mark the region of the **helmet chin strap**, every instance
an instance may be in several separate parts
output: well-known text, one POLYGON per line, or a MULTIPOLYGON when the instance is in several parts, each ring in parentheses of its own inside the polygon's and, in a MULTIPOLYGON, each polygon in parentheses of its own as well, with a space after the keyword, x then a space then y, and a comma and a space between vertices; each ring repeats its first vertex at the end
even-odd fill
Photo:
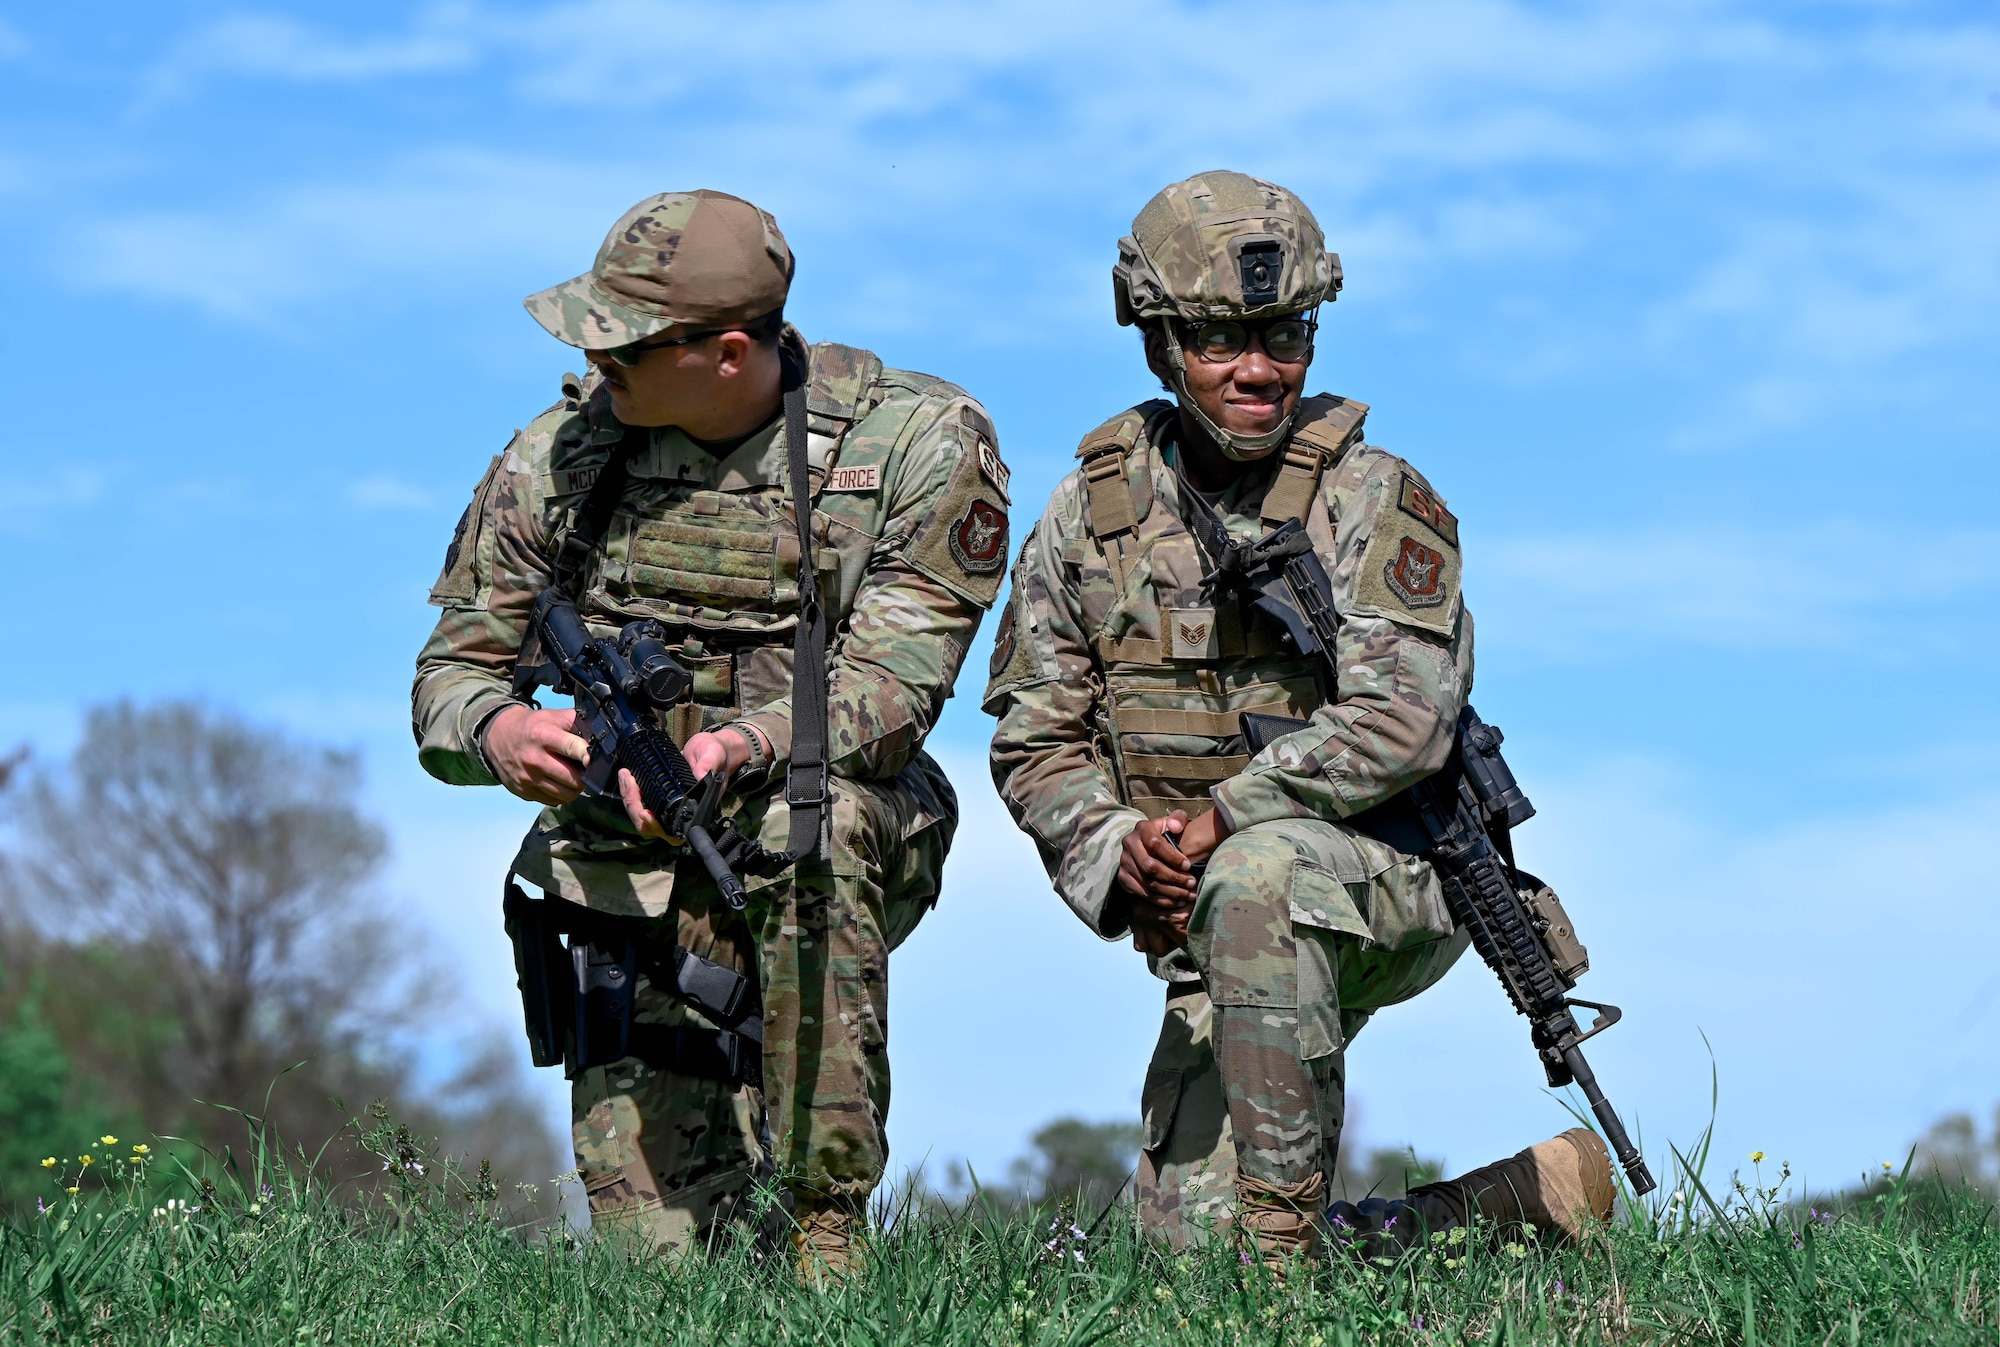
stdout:
POLYGON ((1214 442, 1225 457, 1237 462, 1251 462, 1262 458, 1286 439, 1296 412, 1289 413, 1270 431, 1255 436, 1233 433, 1220 427, 1204 412, 1188 392, 1183 350, 1169 321, 1166 325, 1164 346, 1166 358, 1173 374, 1173 390, 1181 407, 1214 442))

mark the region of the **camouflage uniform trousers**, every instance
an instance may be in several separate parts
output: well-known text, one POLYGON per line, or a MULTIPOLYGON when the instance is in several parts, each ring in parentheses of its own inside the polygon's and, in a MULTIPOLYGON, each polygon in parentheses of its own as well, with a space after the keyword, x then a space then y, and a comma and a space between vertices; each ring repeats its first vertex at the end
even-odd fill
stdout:
POLYGON ((1411 998, 1440 980, 1466 948, 1467 937, 1453 931, 1431 866, 1337 824, 1303 819, 1257 824, 1223 840, 1207 864, 1190 922, 1189 955, 1203 980, 1170 985, 1164 1026, 1144 1086, 1145 1137, 1137 1179, 1141 1228, 1177 1248, 1201 1241, 1206 1230, 1232 1222, 1238 1172, 1280 1184, 1297 1183, 1318 1169, 1333 1185, 1344 1118, 1345 1048, 1377 1009, 1411 998))
MULTIPOLYGON (((895 782, 834 779, 832 861, 805 861, 778 881, 752 888, 745 913, 731 913, 703 873, 685 866, 677 905, 679 942, 691 951, 744 973, 750 928, 755 928, 765 1027, 762 1090, 660 1071, 633 1057, 585 1071, 572 1087, 573 1143, 595 1228, 622 1233, 650 1252, 679 1252, 706 1238, 722 1224, 747 1220, 750 1191, 760 1176, 775 1172, 793 1192, 863 1203, 885 1173, 890 1077, 886 1048, 888 956, 934 904, 955 821, 927 819, 895 782)), ((661 1025, 704 1024, 697 1014, 641 979, 636 989, 636 1021, 661 1025)))

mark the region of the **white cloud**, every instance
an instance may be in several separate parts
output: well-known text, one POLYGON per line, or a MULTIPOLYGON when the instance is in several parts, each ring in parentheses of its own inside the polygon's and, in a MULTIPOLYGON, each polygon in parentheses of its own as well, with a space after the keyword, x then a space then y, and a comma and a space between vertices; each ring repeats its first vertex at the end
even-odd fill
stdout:
POLYGON ((1848 645, 1876 638, 1885 611, 1904 616, 1968 611, 1989 601, 2000 575, 2000 531, 1985 529, 1918 529, 1833 521, 1759 528, 1718 526, 1503 538, 1481 551, 1480 594, 1469 596, 1484 619, 1482 633, 1532 632, 1539 647, 1603 647, 1604 637, 1623 650, 1701 647, 1765 653, 1848 645))
POLYGON ((343 495, 349 504, 365 510, 427 510, 432 504, 430 494, 390 474, 376 474, 359 479, 346 488, 343 495))
POLYGON ((17 533, 42 532, 62 527, 64 513, 97 504, 103 497, 111 475, 105 468, 91 466, 64 466, 30 472, 16 481, 0 532, 17 533))
MULTIPOLYGON (((114 225, 85 229, 80 276, 92 286, 190 304, 226 318, 278 329, 302 329, 317 321, 316 305, 359 287, 382 287, 404 297, 462 283, 468 274, 514 265, 564 244, 574 254, 576 238, 595 238, 620 194, 604 182, 625 176, 561 163, 468 150, 439 152, 406 158, 370 182, 293 187, 252 205, 221 210, 134 211, 114 225)), ((566 264, 550 256, 551 271, 566 264)))
POLYGON ((241 13, 204 25, 185 36, 150 70, 142 84, 141 108, 191 92, 201 84, 225 75, 306 83, 357 82, 459 69, 476 61, 480 47, 470 24, 471 6, 446 3, 425 8, 407 32, 393 36, 352 39, 286 15, 241 13))
POLYGON ((467 4, 427 8, 402 32, 356 36, 284 16, 245 14, 195 31, 161 69, 160 80, 450 78, 477 65, 484 85, 514 91, 509 113, 577 119, 575 145, 533 152, 471 130, 457 148, 390 152, 370 168, 140 215, 116 232, 79 230, 80 275, 266 326, 301 322, 308 302, 353 304, 548 260, 528 285, 568 274, 615 211, 652 189, 708 182, 752 194, 813 247, 801 259, 823 294, 887 327, 919 327, 942 314, 1101 314, 1101 281, 1077 290, 1143 199, 1170 177, 1228 162, 1286 181, 1313 202, 1350 267, 1349 299, 1416 315, 1493 295, 1489 326, 1463 332, 1465 364, 1504 384, 1550 386, 1591 368, 1630 377, 1700 377, 1717 412, 1693 448, 1736 445, 1812 421, 1853 380, 1937 374, 1930 352, 1991 337, 2000 302, 2000 189, 1992 185, 2000 122, 1983 100, 2000 80, 2000 29, 1866 15, 1788 23, 1722 0, 1550 11, 1505 0, 1437 0, 1393 6, 1273 2, 1249 25, 1224 10, 1143 0, 1083 7, 1046 0, 970 8, 862 0, 738 5, 580 0, 506 9, 467 4), (1271 83, 1261 62, 1216 56, 1255 43, 1327 52, 1322 75, 1271 83))

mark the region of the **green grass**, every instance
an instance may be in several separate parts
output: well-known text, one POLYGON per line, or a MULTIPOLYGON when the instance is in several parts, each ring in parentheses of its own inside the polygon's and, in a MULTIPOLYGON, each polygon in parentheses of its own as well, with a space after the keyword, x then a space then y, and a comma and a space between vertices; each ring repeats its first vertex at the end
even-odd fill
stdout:
POLYGON ((511 1228, 492 1185, 424 1160, 386 1120, 366 1135, 382 1165, 374 1191, 337 1202, 302 1170, 254 1154, 199 1170, 147 1161, 119 1179, 66 1195, 57 1169, 55 1205, 0 1224, 0 1340, 141 1343, 501 1343, 1066 1344, 1171 1342, 1293 1344, 1512 1342, 1943 1343, 2000 1341, 2000 1231, 1981 1197, 1890 1176, 1835 1218, 1788 1206, 1754 1183, 1718 1197, 1690 1182, 1690 1202, 1652 1205, 1570 1250, 1462 1239, 1390 1264, 1335 1259, 1279 1289, 1220 1243, 1194 1255, 1169 1256, 1134 1237, 1127 1211, 1112 1211, 1093 1237, 1049 1247, 1050 1213, 912 1208, 875 1237, 873 1272, 860 1284, 815 1293, 795 1286, 788 1261, 745 1242, 673 1264, 637 1259, 615 1245, 511 1228), (178 1188, 194 1209, 165 1208, 162 1193, 178 1188))

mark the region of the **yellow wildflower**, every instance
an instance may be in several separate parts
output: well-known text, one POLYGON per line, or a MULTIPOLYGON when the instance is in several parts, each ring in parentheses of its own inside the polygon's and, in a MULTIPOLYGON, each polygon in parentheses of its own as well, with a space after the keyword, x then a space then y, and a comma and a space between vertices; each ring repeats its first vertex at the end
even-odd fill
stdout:
POLYGON ((86 1153, 79 1156, 80 1163, 86 1166, 91 1165, 95 1163, 94 1155, 86 1153))
POLYGON ((1765 1153, 1760 1150, 1751 1152, 1749 1157, 1754 1163, 1761 1162, 1765 1153))
POLYGON ((80 1190, 78 1186, 68 1186, 65 1191, 70 1194, 73 1195, 77 1194, 80 1190))
POLYGON ((41 1163, 42 1167, 47 1168, 53 1168, 59 1163, 56 1157, 51 1156, 44 1159, 41 1163))
POLYGON ((142 1156, 150 1154, 150 1147, 144 1143, 133 1144, 132 1150, 137 1154, 142 1156))
POLYGON ((100 1137, 100 1143, 108 1147, 118 1145, 118 1138, 111 1135, 105 1135, 100 1137))
POLYGON ((130 1164, 139 1165, 144 1163, 144 1157, 135 1155, 127 1158, 130 1164))

